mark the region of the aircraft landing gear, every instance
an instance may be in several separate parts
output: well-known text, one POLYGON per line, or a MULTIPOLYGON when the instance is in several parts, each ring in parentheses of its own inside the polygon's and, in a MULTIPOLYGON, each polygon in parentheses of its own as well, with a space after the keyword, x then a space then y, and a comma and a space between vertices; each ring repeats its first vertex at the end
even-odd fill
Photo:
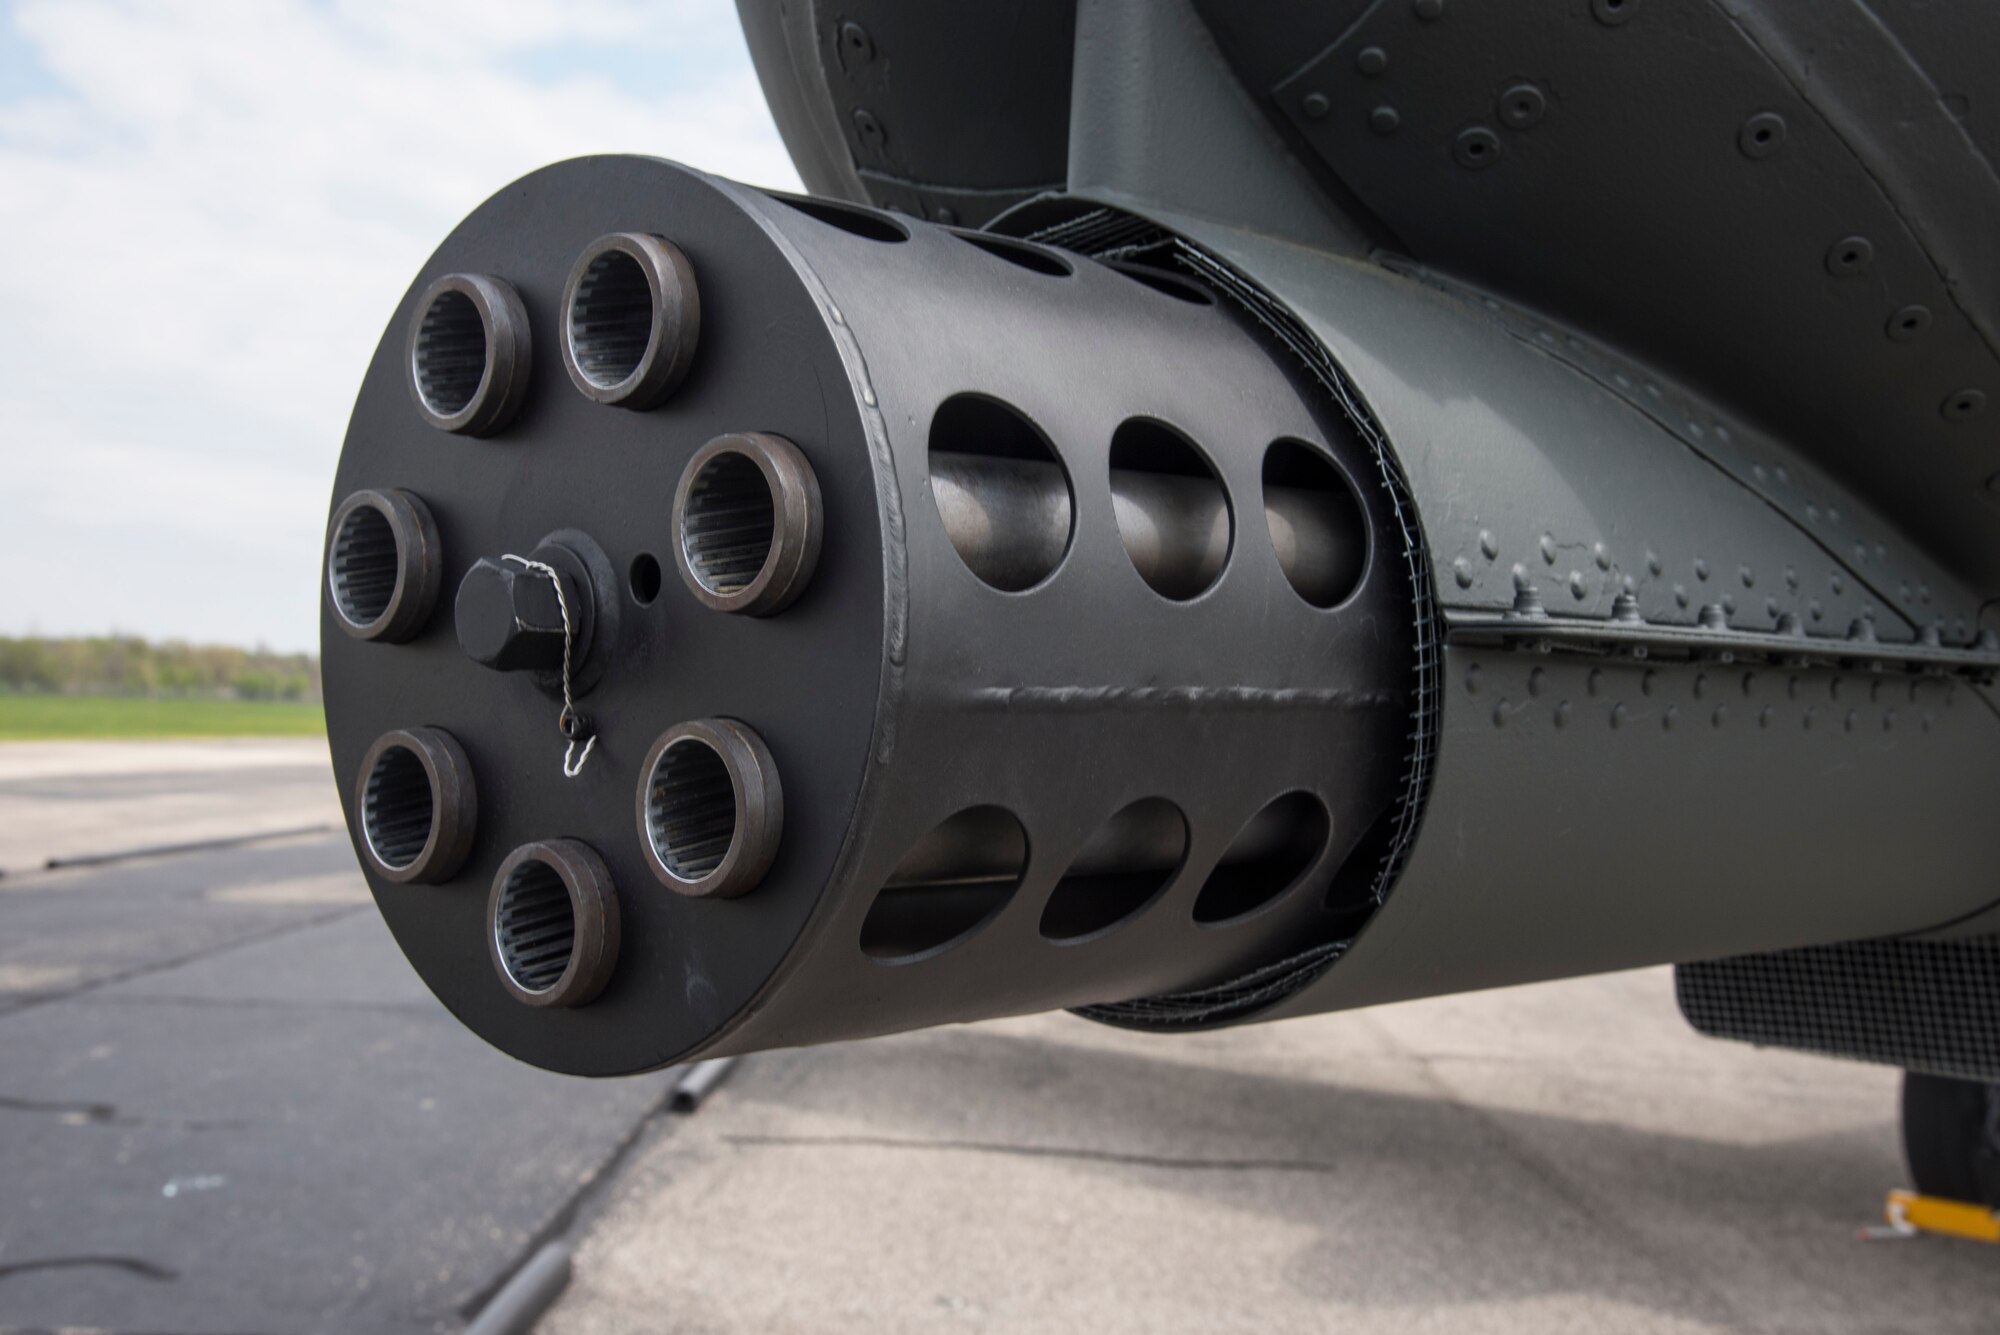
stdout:
POLYGON ((1905 1153, 1915 1189, 1923 1195, 1982 1205, 2000 1211, 2000 1086, 1906 1071, 1902 1090, 1901 1119, 1905 1153))

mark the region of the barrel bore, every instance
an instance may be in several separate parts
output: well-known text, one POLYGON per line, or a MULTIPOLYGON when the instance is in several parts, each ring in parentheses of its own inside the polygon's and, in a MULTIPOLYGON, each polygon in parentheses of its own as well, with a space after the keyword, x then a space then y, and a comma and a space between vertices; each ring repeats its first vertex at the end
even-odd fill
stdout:
POLYGON ((512 285, 492 275, 452 274, 433 281, 419 300, 407 340, 407 363, 412 393, 421 414, 433 427, 454 433, 481 437, 500 430, 517 416, 528 390, 531 346, 526 308, 512 285))
POLYGON ((1240 920, 1280 898, 1318 862, 1331 835, 1331 819, 1324 803, 1312 793, 1297 791, 1275 798, 1249 820, 1232 841, 1196 896, 1192 914, 1197 923, 1216 925, 1240 920))
POLYGON ((1137 800, 1116 812, 1092 834, 1050 894, 1041 918, 1039 931, 1046 940, 1068 943, 1094 938, 1140 914, 1173 880, 1185 858, 1189 833, 1185 816, 1171 801, 1156 797, 1137 800))
POLYGON ((355 803, 363 836, 363 856, 371 869, 390 881, 436 883, 452 878, 469 855, 476 822, 476 794, 470 764, 456 739, 442 729, 423 727, 387 732, 371 746, 360 768, 361 780, 355 803))
POLYGON ((488 902, 488 936, 491 955, 504 987, 516 999, 530 1006, 583 1006, 601 993, 614 971, 620 944, 620 915, 615 887, 603 860, 586 844, 569 838, 526 843, 509 854, 496 874, 488 902))
POLYGON ((340 627, 347 634, 362 639, 402 642, 420 631, 434 610, 442 580, 442 551, 437 529, 427 506, 414 494, 398 490, 363 490, 350 495, 336 508, 330 527, 327 561, 328 592, 340 627))
POLYGON ((676 557, 685 583, 700 602, 714 610, 768 617, 795 602, 809 581, 819 555, 823 531, 820 489, 810 464, 792 442, 763 432, 725 435, 704 446, 688 463, 676 493, 673 515, 676 557))
POLYGON ((776 855, 783 824, 783 794, 770 750, 753 730, 733 719, 705 719, 679 724, 663 733, 646 756, 637 797, 637 820, 650 867, 662 884, 688 896, 731 898, 747 893, 761 881, 776 855))
POLYGON ((1019 817, 999 806, 981 805, 959 811, 930 830, 904 855, 871 905, 862 927, 859 944, 865 954, 882 962, 903 963, 927 957, 964 940, 996 916, 1014 894, 1026 869, 1028 838, 1019 817))
POLYGON ((630 232, 605 235, 586 248, 573 267, 564 291, 563 357, 568 373, 579 391, 597 402, 639 410, 655 407, 673 393, 690 369, 699 335, 700 305, 693 270, 679 248, 659 236, 630 232))
POLYGON ((1140 576, 1156 592, 1169 600, 1186 601, 1203 593, 1217 581, 1228 561, 1234 536, 1229 496, 1211 464, 1183 434, 1165 423, 1145 417, 1124 421, 1113 435, 1109 457, 1115 519, 1126 550, 1140 576))
MULTIPOLYGON (((1029 448, 1041 438, 1020 418, 1021 431, 996 429, 1003 418, 982 408, 946 415, 945 409, 965 400, 1013 413, 995 402, 964 394, 948 401, 936 419, 953 427, 948 433, 934 425, 928 470, 938 513, 951 543, 968 568, 990 586, 1012 592, 1032 587, 1052 575, 1071 542, 1073 507, 1068 476, 1053 452, 1029 448)), ((1160 468, 1156 451, 1138 450, 1115 454, 1109 476, 1114 511, 1125 548, 1141 578, 1165 597, 1185 601, 1212 586, 1230 559, 1235 537, 1230 500, 1220 481, 1196 450, 1171 434, 1187 451, 1179 467, 1160 468)), ((1263 497, 1274 554, 1289 584, 1310 604, 1328 608, 1346 599, 1359 584, 1369 543, 1358 501, 1337 469, 1304 443, 1280 442, 1287 450, 1272 448, 1263 497)))
POLYGON ((1069 477, 1048 438, 1020 410, 988 396, 964 393, 948 397, 935 412, 929 438, 929 467, 934 500, 947 535, 967 568, 984 583, 1008 593, 1025 590, 1052 576, 1069 549, 1075 511, 1069 477))
POLYGON ((1267 449, 1262 470, 1267 527, 1274 552, 1289 583, 1306 603, 1323 609, 1343 603, 1359 587, 1369 555, 1366 522, 1358 497, 1345 474, 1320 449, 1297 440, 1281 439, 1267 449))

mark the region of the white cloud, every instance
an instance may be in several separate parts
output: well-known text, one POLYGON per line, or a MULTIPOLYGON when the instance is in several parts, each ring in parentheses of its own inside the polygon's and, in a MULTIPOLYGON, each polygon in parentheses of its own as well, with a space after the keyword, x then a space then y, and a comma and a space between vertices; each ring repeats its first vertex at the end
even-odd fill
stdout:
POLYGON ((19 575, 0 586, 0 629, 126 630, 308 647, 316 636, 315 575, 330 477, 353 395, 389 312, 425 258, 462 215, 511 179, 548 162, 589 152, 648 151, 752 182, 796 188, 796 178, 767 115, 728 0, 635 5, 618 0, 436 0, 420 5, 292 0, 33 0, 15 5, 8 41, 27 45, 49 78, 13 101, 0 93, 0 451, 0 560, 19 575), (155 563, 134 569, 134 550, 155 552, 155 563))

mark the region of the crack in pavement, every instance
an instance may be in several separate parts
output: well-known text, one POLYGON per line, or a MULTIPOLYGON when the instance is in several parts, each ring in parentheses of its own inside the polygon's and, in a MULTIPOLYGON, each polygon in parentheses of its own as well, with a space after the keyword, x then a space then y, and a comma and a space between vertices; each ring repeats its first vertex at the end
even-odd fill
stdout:
POLYGON ((62 1256, 10 1263, 0 1263, 0 1282, 19 1274, 56 1269, 83 1268, 108 1268, 120 1270, 154 1282, 170 1282, 180 1279, 180 1272, 142 1258, 122 1255, 86 1255, 62 1256))
MULTIPOLYGON (((215 1120, 160 1118, 123 1114, 114 1104, 79 1101, 53 1101, 29 1099, 0 1095, 0 1111, 10 1111, 56 1115, 73 1124, 109 1125, 127 1127, 147 1127, 202 1131, 242 1129, 251 1125, 247 1120, 219 1119, 215 1120)), ((4 1277, 4 1267, 0 1267, 0 1277, 4 1277)))
POLYGON ((854 1147, 962 1152, 1087 1161, 1174 1170, 1211 1171, 1266 1171, 1329 1174, 1336 1172, 1336 1165, 1314 1160, 1245 1158, 1196 1158, 1140 1154, 1075 1147, 1026 1145, 966 1140, 942 1140, 854 1135, 791 1135, 725 1134, 719 1139, 732 1145, 783 1147, 854 1147))
POLYGON ((41 993, 30 993, 0 1000, 0 1019, 43 1005, 67 999, 108 986, 176 968, 236 949, 272 940, 371 910, 372 904, 355 904, 296 921, 284 923, 162 961, 150 962, 81 982, 69 988, 41 993))
POLYGON ((350 1000, 321 1000, 277 997, 221 997, 179 996, 168 994, 143 994, 90 997, 87 1004, 93 1006, 120 1006, 151 1007, 159 1005, 185 1006, 197 1008, 298 1010, 319 1013, 330 1011, 352 1011, 374 1013, 389 1013, 422 1018, 453 1018, 447 1010, 431 1002, 371 1002, 350 1000))

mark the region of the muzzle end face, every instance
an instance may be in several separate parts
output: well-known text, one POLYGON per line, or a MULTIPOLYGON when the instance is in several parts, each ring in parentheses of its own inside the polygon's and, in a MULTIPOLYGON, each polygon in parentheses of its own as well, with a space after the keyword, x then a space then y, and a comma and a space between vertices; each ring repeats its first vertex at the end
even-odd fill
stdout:
POLYGON ((647 159, 582 159, 535 173, 480 208, 446 241, 406 298, 365 381, 340 464, 336 529, 365 497, 408 497, 409 514, 372 500, 347 547, 355 579, 331 571, 323 640, 330 735, 364 848, 369 791, 391 815, 368 873, 382 911, 414 965, 457 1016, 501 1048, 541 1066, 588 1075, 640 1071, 686 1058, 1136 996, 1218 982, 1324 938, 1353 915, 1325 893, 1387 806, 1404 745, 1410 609, 1344 427, 1229 308, 1186 280, 821 202, 788 202, 647 159), (503 291, 518 294, 506 427, 488 439, 435 421, 473 381, 447 375, 453 293, 503 291), (360 774, 386 736, 448 737, 465 810, 418 809, 420 763, 395 760, 372 791, 360 774), (430 401, 411 395, 411 322, 429 319, 430 401), (451 846, 408 875, 422 814, 451 846), (390 613, 377 605, 399 576, 412 592, 390 613), (357 634, 364 611, 394 633, 357 634))

